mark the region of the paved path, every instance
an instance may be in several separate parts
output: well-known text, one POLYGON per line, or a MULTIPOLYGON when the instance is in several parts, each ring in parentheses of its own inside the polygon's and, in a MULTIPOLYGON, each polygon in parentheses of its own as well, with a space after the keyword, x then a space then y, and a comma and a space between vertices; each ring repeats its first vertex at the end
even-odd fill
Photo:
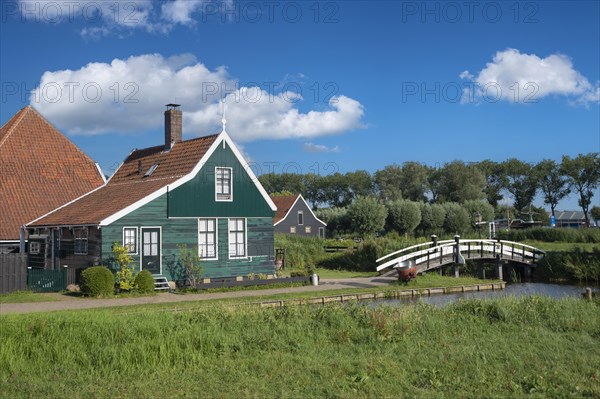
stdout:
POLYGON ((44 294, 56 300, 51 302, 0 304, 0 314, 42 312, 76 309, 85 309, 139 305, 147 304, 184 302, 229 298, 240 298, 245 297, 250 298, 260 296, 298 292, 306 292, 330 290, 353 288, 368 288, 387 285, 397 279, 393 277, 378 276, 368 278, 322 279, 319 286, 307 286, 271 289, 238 291, 198 294, 186 294, 160 293, 154 296, 129 298, 99 299, 72 297, 60 294, 44 294))

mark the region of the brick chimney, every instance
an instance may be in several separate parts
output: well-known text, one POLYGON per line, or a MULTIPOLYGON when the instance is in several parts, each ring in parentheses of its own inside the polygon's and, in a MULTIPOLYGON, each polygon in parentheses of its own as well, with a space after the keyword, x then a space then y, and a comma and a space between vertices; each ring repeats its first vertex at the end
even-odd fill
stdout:
POLYGON ((167 151, 172 148, 174 144, 182 141, 182 111, 179 109, 180 105, 178 104, 167 104, 167 109, 164 114, 165 118, 165 150, 167 151))

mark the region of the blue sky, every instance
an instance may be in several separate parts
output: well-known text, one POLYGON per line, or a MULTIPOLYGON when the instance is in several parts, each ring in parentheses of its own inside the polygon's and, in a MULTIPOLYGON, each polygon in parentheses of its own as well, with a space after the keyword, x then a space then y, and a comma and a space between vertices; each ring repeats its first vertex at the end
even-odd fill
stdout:
MULTIPOLYGON (((357 1, 248 2, 175 0, 165 1, 90 1, 10 0, 2 2, 1 46, 2 124, 25 105, 31 104, 110 173, 133 149, 160 144, 163 140, 163 104, 181 102, 184 115, 184 139, 220 131, 220 98, 226 98, 227 132, 241 145, 257 172, 275 171, 332 173, 364 169, 373 172, 389 164, 414 160, 436 166, 458 158, 465 161, 521 159, 531 162, 600 150, 600 107, 598 99, 600 75, 600 10, 598 1, 469 2, 357 1)), ((558 208, 577 208, 576 198, 563 201, 558 208)))

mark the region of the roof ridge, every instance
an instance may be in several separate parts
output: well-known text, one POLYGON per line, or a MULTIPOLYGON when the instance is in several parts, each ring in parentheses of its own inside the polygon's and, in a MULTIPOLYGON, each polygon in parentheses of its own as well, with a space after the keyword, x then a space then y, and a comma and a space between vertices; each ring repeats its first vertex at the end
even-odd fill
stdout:
MULTIPOLYGON (((178 175, 161 177, 159 178, 146 179, 141 181, 137 180, 128 180, 120 182, 111 183, 110 186, 119 186, 131 184, 136 184, 148 182, 153 182, 163 180, 177 179, 182 177, 186 175, 187 174, 180 174, 178 175)), ((109 185, 108 183, 105 185, 109 185)))
MULTIPOLYGON (((22 114, 18 116, 18 118, 12 125, 1 142, 0 143, 0 147, 2 147, 14 130, 16 126, 18 126, 26 114, 32 109, 31 105, 27 105, 27 106, 21 109, 18 113, 22 114)), ((15 115, 6 122, 0 129, 4 128, 16 115, 15 115)))

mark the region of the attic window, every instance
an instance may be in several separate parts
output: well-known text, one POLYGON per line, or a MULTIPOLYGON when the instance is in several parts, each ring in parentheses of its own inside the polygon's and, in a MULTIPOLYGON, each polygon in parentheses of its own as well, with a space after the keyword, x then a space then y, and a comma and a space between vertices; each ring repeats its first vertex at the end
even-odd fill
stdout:
POLYGON ((216 201, 232 201, 232 168, 228 167, 215 167, 215 187, 216 201))
POLYGON ((158 165, 159 164, 153 164, 148 170, 145 174, 144 177, 148 177, 157 169, 158 165))

